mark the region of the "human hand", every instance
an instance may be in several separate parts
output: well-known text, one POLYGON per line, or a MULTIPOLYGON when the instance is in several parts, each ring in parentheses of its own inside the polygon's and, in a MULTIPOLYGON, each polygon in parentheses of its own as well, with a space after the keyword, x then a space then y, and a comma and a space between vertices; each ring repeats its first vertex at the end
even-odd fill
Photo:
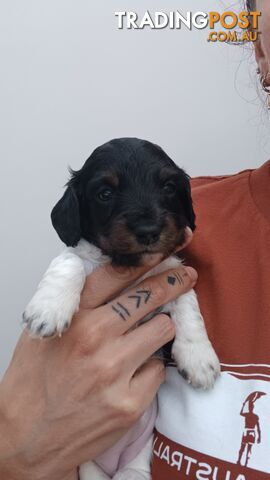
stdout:
POLYGON ((169 317, 161 314, 137 328, 132 329, 142 317, 193 287, 196 280, 196 273, 190 268, 179 267, 176 273, 182 276, 183 284, 176 282, 173 288, 168 286, 167 277, 174 272, 167 272, 147 279, 127 292, 110 301, 113 298, 160 261, 160 256, 150 258, 144 267, 116 270, 110 265, 101 268, 88 277, 82 296, 80 309, 69 330, 63 337, 44 340, 34 339, 23 333, 16 348, 10 365, 0 386, 0 476, 8 480, 44 480, 50 478, 57 480, 74 480, 76 476, 76 466, 95 458, 118 440, 142 414, 151 402, 164 378, 164 368, 160 360, 148 358, 157 350, 174 337, 174 327, 169 317), (143 295, 138 308, 133 296, 142 290, 148 293, 143 295))

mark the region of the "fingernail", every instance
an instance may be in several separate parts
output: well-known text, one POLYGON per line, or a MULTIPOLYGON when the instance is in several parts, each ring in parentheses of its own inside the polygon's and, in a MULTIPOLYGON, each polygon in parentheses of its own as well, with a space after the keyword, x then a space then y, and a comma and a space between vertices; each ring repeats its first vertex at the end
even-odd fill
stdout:
POLYGON ((185 270, 193 282, 196 282, 198 278, 198 275, 195 269, 191 267, 185 267, 185 270))
POLYGON ((190 237, 188 236, 193 235, 193 233, 190 227, 186 227, 185 231, 186 233, 186 237, 190 237))

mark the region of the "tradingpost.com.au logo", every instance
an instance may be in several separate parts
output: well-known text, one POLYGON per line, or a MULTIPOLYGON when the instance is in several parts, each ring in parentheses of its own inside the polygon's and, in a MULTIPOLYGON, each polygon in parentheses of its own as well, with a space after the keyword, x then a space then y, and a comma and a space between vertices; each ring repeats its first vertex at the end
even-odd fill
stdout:
POLYGON ((183 27, 191 31, 195 29, 201 30, 208 29, 207 40, 211 42, 233 42, 231 43, 255 42, 258 38, 258 23, 261 12, 257 11, 250 12, 244 11, 237 13, 231 11, 227 11, 220 13, 215 11, 205 12, 193 12, 189 11, 184 14, 178 11, 162 12, 164 11, 151 12, 147 10, 141 16, 137 13, 133 11, 122 11, 114 12, 117 22, 117 29, 157 29, 161 30, 166 28, 179 30, 183 27))

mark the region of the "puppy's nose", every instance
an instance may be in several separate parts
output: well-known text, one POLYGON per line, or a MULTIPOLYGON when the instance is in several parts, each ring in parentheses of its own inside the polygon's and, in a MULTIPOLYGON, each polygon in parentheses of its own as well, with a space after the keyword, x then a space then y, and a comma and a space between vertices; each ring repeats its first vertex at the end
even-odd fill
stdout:
POLYGON ((160 234, 160 230, 159 226, 148 224, 140 224, 142 225, 137 225, 134 229, 135 234, 139 243, 146 245, 149 245, 158 241, 160 234))

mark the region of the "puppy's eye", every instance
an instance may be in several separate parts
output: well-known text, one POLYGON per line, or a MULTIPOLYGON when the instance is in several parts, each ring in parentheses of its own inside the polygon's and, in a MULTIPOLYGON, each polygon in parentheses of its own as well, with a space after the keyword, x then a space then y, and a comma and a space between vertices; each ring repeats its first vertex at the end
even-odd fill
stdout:
POLYGON ((175 193, 176 191, 176 184, 172 181, 167 181, 163 186, 163 190, 166 194, 171 195, 175 193))
POLYGON ((111 200, 113 193, 112 189, 108 188, 103 188, 105 189, 100 190, 97 195, 98 199, 104 202, 111 200))

